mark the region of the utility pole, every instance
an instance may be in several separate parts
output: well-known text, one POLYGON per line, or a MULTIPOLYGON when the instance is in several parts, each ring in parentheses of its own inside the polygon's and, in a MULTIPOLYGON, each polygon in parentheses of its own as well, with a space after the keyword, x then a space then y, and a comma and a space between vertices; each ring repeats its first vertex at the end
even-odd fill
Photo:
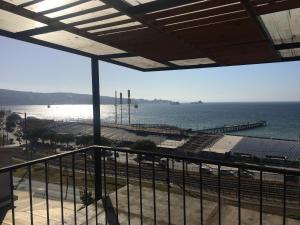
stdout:
POLYGON ((129 89, 128 92, 128 97, 127 102, 128 100, 128 124, 131 125, 131 108, 130 110, 131 106, 130 108, 131 104, 130 91, 129 89))
POLYGON ((27 139, 28 141, 27 136, 27 114, 25 111, 24 116, 24 125, 25 139, 25 146, 26 154, 28 154, 28 143, 27 139))
POLYGON ((117 91, 115 91, 115 125, 117 125, 117 103, 118 105, 117 100, 117 91))
POLYGON ((121 114, 121 119, 119 120, 121 120, 120 124, 122 125, 122 103, 123 105, 122 93, 120 93, 120 100, 121 114))

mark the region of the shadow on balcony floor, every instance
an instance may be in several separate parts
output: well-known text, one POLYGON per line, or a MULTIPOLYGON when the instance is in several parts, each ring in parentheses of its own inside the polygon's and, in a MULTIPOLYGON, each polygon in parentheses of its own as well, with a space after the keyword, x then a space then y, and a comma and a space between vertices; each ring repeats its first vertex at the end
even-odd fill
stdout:
MULTIPOLYGON (((139 186, 129 185, 130 199, 130 225, 140 225, 142 219, 144 225, 154 225, 154 219, 153 188, 142 188, 142 202, 143 216, 141 217, 140 210, 140 193, 139 186)), ((118 190, 118 209, 116 209, 116 197, 115 193, 110 193, 107 197, 106 205, 107 213, 107 224, 112 225, 117 225, 117 214, 120 225, 128 225, 128 209, 127 186, 118 190)), ((18 199, 15 203, 16 207, 16 224, 20 225, 25 224, 30 224, 30 210, 28 200, 28 191, 17 190, 18 199)), ((156 218, 157 224, 165 225, 169 224, 168 209, 168 199, 166 191, 155 190, 156 200, 156 218)), ((170 206, 171 212, 170 217, 172 225, 184 225, 183 198, 181 194, 170 193, 170 206)), ((195 225, 200 223, 200 199, 186 195, 186 224, 191 225, 195 225)), ((34 224, 47 224, 46 215, 46 209, 45 198, 39 194, 33 194, 33 216, 34 224)), ((203 218, 204 224, 217 225, 219 221, 218 214, 218 203, 211 201, 203 200, 203 218)), ((89 205, 87 208, 88 215, 86 216, 86 208, 78 201, 76 213, 77 224, 86 224, 86 218, 88 218, 88 224, 96 224, 96 214, 95 205, 89 205)), ((238 209, 234 206, 222 203, 222 225, 231 225, 238 224, 238 209)), ((50 224, 61 224, 61 216, 60 201, 58 197, 52 196, 49 201, 50 224)), ((259 224, 259 212, 248 209, 242 209, 242 224, 247 225, 259 224)), ((70 199, 64 200, 64 224, 74 224, 74 204, 70 199)), ((282 224, 282 217, 277 215, 263 213, 263 218, 264 224, 278 225, 282 224)), ((99 201, 97 209, 98 224, 106 224, 105 210, 103 206, 104 202, 99 201)), ((11 224, 11 212, 9 210, 2 224, 11 224)), ((293 225, 299 225, 300 221, 291 219, 287 219, 286 224, 293 225)))

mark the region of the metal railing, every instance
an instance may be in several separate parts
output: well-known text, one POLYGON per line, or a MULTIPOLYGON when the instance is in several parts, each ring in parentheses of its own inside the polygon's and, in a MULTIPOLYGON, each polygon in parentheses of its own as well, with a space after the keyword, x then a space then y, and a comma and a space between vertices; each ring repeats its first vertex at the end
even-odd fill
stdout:
POLYGON ((55 218, 57 223, 88 224, 210 224, 213 219, 217 220, 216 224, 237 224, 241 225, 245 215, 243 211, 257 215, 258 224, 272 224, 265 215, 274 215, 284 225, 293 218, 293 213, 300 209, 300 192, 298 181, 300 170, 231 162, 227 162, 155 152, 140 151, 123 148, 113 148, 98 146, 93 146, 86 148, 18 164, 0 169, 0 174, 9 174, 11 209, 7 214, 6 220, 10 220, 12 224, 21 224, 18 219, 19 207, 18 202, 22 197, 21 193, 29 193, 27 198, 29 216, 26 224, 41 224, 36 218, 35 210, 40 210, 41 199, 45 204, 44 224, 50 224, 54 203, 56 211, 55 215, 60 214, 60 218, 55 218), (101 175, 97 177, 95 165, 95 157, 99 151, 101 156, 100 171, 101 175), (225 214, 233 210, 236 218, 228 220, 225 214), (101 191, 98 187, 97 182, 100 182, 101 191), (39 204, 35 205, 36 199, 39 199, 39 204), (72 209, 70 214, 70 204, 72 209))

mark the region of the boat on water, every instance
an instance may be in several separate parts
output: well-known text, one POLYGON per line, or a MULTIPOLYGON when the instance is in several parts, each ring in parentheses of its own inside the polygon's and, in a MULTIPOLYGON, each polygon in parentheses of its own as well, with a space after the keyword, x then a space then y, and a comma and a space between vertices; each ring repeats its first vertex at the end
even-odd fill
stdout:
POLYGON ((138 108, 138 104, 136 102, 134 105, 135 110, 136 109, 138 108))
POLYGON ((189 104, 205 104, 200 100, 196 102, 192 102, 189 104))
POLYGON ((47 108, 51 108, 51 105, 48 105, 47 108))

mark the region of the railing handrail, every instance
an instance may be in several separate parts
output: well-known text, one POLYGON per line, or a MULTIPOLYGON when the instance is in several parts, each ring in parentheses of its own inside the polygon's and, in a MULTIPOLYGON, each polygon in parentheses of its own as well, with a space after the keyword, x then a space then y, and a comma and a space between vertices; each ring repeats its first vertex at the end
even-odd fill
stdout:
POLYGON ((122 152, 134 154, 142 154, 155 156, 172 158, 189 162, 193 162, 217 165, 236 168, 245 169, 255 170, 259 171, 276 173, 283 174, 298 176, 300 176, 300 169, 285 168, 281 168, 273 166, 265 166, 254 164, 235 162, 227 162, 225 161, 208 159, 199 157, 185 156, 178 155, 161 152, 151 152, 143 150, 138 150, 126 148, 116 148, 104 146, 94 146, 95 148, 99 147, 105 150, 110 150, 112 151, 117 150, 118 152, 122 152))
MULTIPOLYGON (((51 160, 57 159, 74 154, 89 151, 96 147, 94 146, 90 146, 88 147, 82 148, 67 152, 63 153, 61 153, 45 157, 28 161, 23 163, 19 163, 14 165, 0 168, 0 174, 3 173, 13 170, 28 166, 35 164, 42 163, 51 160)), ((100 146, 95 146, 98 147, 100 146)))
POLYGON ((209 159, 198 157, 177 155, 163 152, 157 152, 141 150, 137 150, 123 147, 113 147, 93 145, 88 147, 83 148, 67 152, 41 158, 22 163, 17 164, 10 166, 0 168, 0 174, 21 168, 48 161, 60 158, 78 153, 90 151, 93 149, 107 150, 120 152, 132 154, 141 154, 154 156, 161 157, 165 157, 174 159, 183 160, 189 162, 210 164, 223 166, 244 169, 268 172, 287 175, 300 176, 300 169, 286 168, 281 168, 273 166, 266 166, 254 164, 245 163, 237 162, 230 162, 218 160, 209 159))

